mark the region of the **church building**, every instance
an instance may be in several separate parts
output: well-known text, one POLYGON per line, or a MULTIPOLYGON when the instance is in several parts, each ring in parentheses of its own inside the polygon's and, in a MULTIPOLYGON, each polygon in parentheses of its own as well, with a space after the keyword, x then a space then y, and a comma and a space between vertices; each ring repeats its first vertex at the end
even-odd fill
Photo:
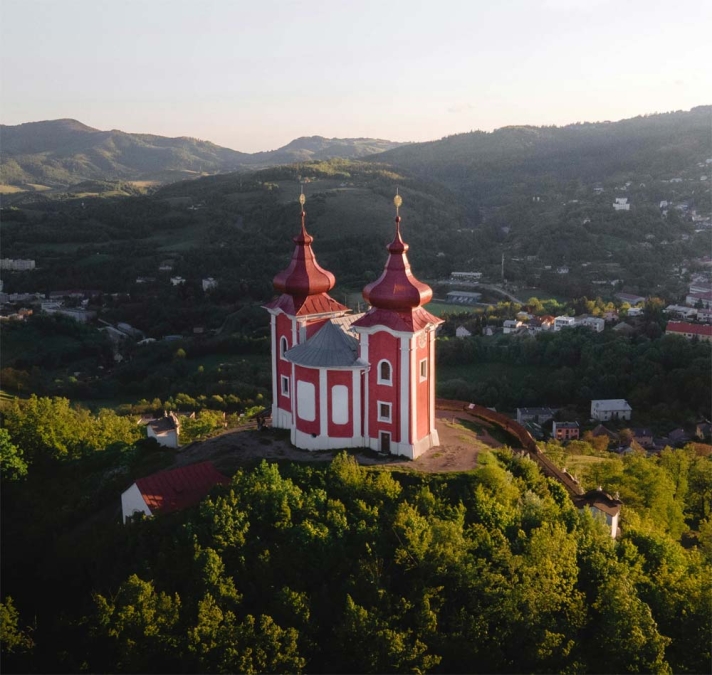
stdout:
POLYGON ((294 239, 295 249, 289 266, 274 278, 274 288, 281 295, 265 307, 271 316, 272 400, 272 423, 275 428, 290 429, 292 443, 301 449, 314 450, 365 447, 414 459, 439 442, 435 424, 435 333, 441 321, 422 307, 432 299, 432 289, 413 276, 407 256, 408 245, 402 240, 398 210, 403 200, 396 194, 395 236, 387 248, 388 256, 384 271, 378 279, 364 288, 363 295, 370 307, 366 313, 355 314, 328 295, 335 284, 335 276, 318 265, 312 249, 313 238, 307 233, 305 225, 304 195, 300 195, 302 228, 294 239))

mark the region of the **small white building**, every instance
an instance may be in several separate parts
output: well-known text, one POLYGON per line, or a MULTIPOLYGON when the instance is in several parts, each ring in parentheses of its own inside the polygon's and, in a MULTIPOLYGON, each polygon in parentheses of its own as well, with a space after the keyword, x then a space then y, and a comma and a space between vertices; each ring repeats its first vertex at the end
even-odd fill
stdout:
POLYGON ((605 321, 603 318, 586 316, 588 317, 581 318, 580 325, 584 326, 596 332, 602 332, 605 327, 605 321))
POLYGON ((515 332, 523 325, 521 321, 517 320, 505 320, 503 324, 503 334, 509 334, 515 332))
POLYGON ((166 412, 162 418, 150 421, 147 425, 147 437, 156 439, 160 446, 172 448, 179 448, 180 420, 174 412, 166 412))
POLYGON ((695 307, 700 306, 703 308, 708 309, 712 308, 712 294, 711 290, 706 292, 697 292, 688 294, 685 301, 688 306, 695 307))
POLYGON ((615 198, 615 202, 612 204, 613 208, 617 211, 630 211, 630 205, 627 198, 615 198))
POLYGON ((185 283, 186 280, 183 277, 179 276, 175 276, 170 278, 170 281, 173 286, 177 286, 185 283))
POLYGON ((210 461, 159 472, 138 480, 121 494, 123 523, 126 523, 127 519, 139 513, 151 516, 158 512, 167 513, 198 504, 216 484, 227 484, 230 480, 215 469, 210 461))
POLYGON ((554 321, 554 331, 558 332, 563 328, 575 327, 576 323, 575 317, 563 316, 557 316, 554 321))
POLYGON ((589 491, 582 495, 575 496, 573 500, 576 506, 580 509, 588 508, 594 516, 603 520, 610 529, 611 538, 616 538, 618 533, 618 525, 622 502, 617 496, 612 496, 601 489, 600 485, 597 489, 589 491))
POLYGON ((467 329, 464 326, 460 326, 456 328, 456 337, 460 338, 464 338, 472 336, 472 333, 467 329))
POLYGON ((591 400, 591 418, 599 421, 620 420, 631 420, 632 408, 625 399, 608 399, 606 400, 591 400))
POLYGON ((207 277, 209 278, 202 279, 202 287, 203 291, 207 291, 215 288, 218 286, 218 282, 212 277, 207 277))

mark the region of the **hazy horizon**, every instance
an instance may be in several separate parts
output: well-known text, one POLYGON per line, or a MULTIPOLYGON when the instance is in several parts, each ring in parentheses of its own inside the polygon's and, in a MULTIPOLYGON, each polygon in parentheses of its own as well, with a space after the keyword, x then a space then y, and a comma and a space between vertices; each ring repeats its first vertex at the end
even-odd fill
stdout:
POLYGON ((379 138, 403 142, 427 141, 477 129, 487 131, 511 125, 564 125, 579 122, 611 121, 709 104, 712 70, 707 67, 707 28, 712 22, 712 5, 698 0, 682 0, 675 4, 635 0, 623 4, 608 0, 511 0, 494 7, 488 3, 445 1, 435 7, 396 0, 360 3, 358 9, 322 0, 307 4, 283 0, 267 0, 252 7, 219 0, 102 3, 85 0, 4 0, 0 5, 0 116, 5 125, 70 117, 95 128, 174 137, 190 136, 244 152, 268 151, 302 136, 379 138))

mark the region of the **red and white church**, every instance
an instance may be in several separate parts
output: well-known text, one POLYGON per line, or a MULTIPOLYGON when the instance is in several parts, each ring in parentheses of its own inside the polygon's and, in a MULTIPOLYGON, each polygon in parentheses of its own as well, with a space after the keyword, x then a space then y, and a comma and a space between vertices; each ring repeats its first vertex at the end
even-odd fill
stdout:
POLYGON ((371 308, 365 313, 355 314, 327 294, 335 285, 334 275, 319 266, 312 250, 313 239, 305 229, 304 195, 301 195, 301 231, 293 240, 296 246, 289 266, 274 278, 274 287, 281 295, 265 307, 271 315, 272 388, 273 392, 272 423, 274 427, 290 430, 292 443, 302 449, 315 450, 365 447, 414 459, 439 442, 435 424, 435 333, 441 321, 422 307, 432 299, 432 288, 413 277, 407 256, 408 246, 401 237, 398 210, 402 199, 396 194, 395 236, 388 246, 388 258, 382 276, 364 288, 363 295, 371 308))

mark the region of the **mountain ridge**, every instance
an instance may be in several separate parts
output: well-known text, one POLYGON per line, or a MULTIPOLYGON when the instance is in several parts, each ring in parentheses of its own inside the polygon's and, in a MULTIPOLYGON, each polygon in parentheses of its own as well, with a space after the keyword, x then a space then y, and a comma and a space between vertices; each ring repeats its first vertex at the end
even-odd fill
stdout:
POLYGON ((169 137, 143 133, 131 133, 118 130, 99 130, 72 118, 62 118, 14 125, 0 125, 0 145, 2 152, 0 163, 0 184, 32 189, 37 187, 52 188, 65 188, 87 180, 153 181, 164 184, 168 175, 174 180, 193 178, 199 175, 258 169, 289 163, 335 158, 357 158, 397 147, 400 143, 379 139, 357 138, 329 138, 321 136, 306 136, 295 139, 281 148, 255 153, 245 153, 189 136, 169 137))

